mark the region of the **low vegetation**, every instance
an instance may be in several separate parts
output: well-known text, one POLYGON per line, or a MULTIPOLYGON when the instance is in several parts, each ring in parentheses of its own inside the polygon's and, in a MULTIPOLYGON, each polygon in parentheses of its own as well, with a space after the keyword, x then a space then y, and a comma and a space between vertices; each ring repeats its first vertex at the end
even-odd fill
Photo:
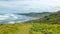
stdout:
POLYGON ((8 24, 0 25, 0 34, 60 34, 60 24, 49 24, 37 23, 32 24, 30 23, 27 23, 23 24, 10 24, 6 25, 8 24))

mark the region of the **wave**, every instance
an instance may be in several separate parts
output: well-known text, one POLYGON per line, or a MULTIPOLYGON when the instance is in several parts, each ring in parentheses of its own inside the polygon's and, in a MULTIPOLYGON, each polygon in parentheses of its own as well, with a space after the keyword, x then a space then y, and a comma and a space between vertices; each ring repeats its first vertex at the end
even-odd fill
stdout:
POLYGON ((11 23, 12 24, 18 22, 19 23, 20 22, 29 21, 27 20, 32 20, 34 18, 22 15, 10 14, 2 14, 4 15, 0 15, 0 23, 4 23, 2 24, 7 23, 11 23))

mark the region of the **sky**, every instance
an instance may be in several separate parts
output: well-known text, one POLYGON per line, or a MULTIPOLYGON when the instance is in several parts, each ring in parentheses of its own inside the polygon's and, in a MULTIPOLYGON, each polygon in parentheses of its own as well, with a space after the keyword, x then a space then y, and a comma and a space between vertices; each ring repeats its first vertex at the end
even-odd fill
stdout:
POLYGON ((60 10, 60 0, 0 0, 0 13, 23 13, 36 12, 54 12, 58 10, 60 10))

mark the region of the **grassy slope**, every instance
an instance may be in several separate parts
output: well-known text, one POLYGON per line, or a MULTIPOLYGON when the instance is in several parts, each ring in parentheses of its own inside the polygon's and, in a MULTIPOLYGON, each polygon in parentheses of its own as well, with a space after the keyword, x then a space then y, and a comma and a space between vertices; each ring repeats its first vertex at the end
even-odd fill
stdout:
POLYGON ((60 25, 58 24, 45 24, 41 23, 43 24, 38 23, 30 24, 31 23, 28 23, 24 24, 12 24, 4 25, 0 25, 0 34, 60 34, 60 25))
POLYGON ((35 34, 60 34, 60 25, 58 24, 43 24, 35 23, 31 30, 33 31, 30 33, 35 34))
POLYGON ((29 34, 29 31, 32 26, 31 24, 9 24, 7 25, 0 25, 0 34, 29 34))

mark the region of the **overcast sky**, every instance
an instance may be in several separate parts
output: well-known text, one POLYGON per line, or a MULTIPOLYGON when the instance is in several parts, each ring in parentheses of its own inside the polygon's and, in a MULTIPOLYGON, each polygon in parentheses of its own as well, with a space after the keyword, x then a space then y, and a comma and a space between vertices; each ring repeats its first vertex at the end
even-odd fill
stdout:
POLYGON ((18 12, 22 13, 23 11, 23 13, 34 12, 52 12, 60 9, 60 0, 0 0, 0 13, 12 13, 16 12, 20 13, 18 12))

